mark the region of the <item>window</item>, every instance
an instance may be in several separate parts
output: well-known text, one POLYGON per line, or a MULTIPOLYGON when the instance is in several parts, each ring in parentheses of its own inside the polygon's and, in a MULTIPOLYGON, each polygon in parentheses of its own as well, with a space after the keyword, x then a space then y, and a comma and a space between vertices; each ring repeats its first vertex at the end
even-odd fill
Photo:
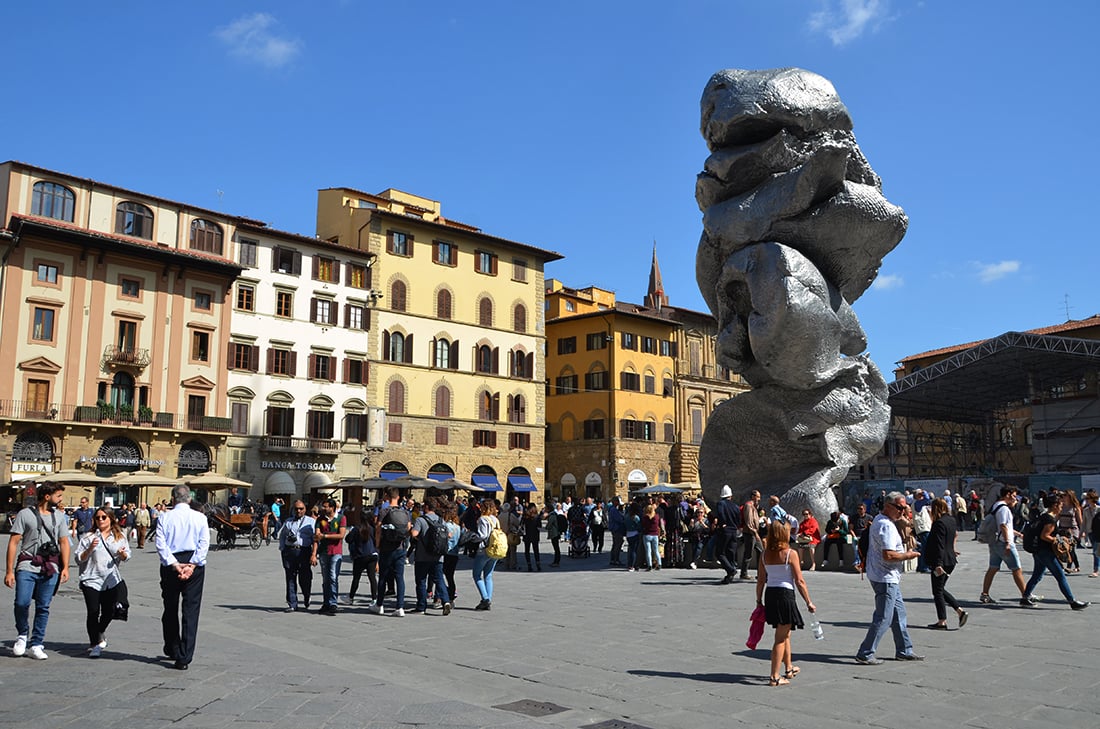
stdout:
POLYGON ((120 355, 131 355, 135 354, 137 335, 137 322, 124 320, 120 320, 118 324, 118 332, 117 343, 120 355))
POLYGON ((670 356, 674 357, 677 356, 678 349, 676 341, 670 341, 662 340, 660 343, 660 355, 665 356, 670 356))
POLYGON ((387 252, 395 255, 409 257, 411 254, 413 236, 397 231, 389 231, 387 238, 387 252))
POLYGON ((366 442, 368 439, 368 420, 367 415, 359 413, 348 413, 345 418, 345 436, 347 440, 352 441, 366 442))
POLYGON ((648 394, 655 394, 655 376, 651 375, 644 375, 644 392, 648 394))
POLYGON ((435 429, 435 445, 449 445, 449 429, 445 426, 437 426, 435 429))
POLYGON ((275 313, 277 317, 291 318, 293 315, 293 293, 288 291, 277 291, 276 300, 276 309, 275 313))
POLYGON ((451 369, 451 343, 446 339, 440 338, 435 341, 433 357, 434 366, 438 368, 451 369))
POLYGON ((313 323, 334 325, 337 323, 336 310, 336 305, 334 301, 327 299, 313 298, 311 301, 311 312, 310 319, 313 323))
POLYGON ((515 432, 509 434, 509 449, 517 449, 530 450, 530 434, 526 433, 513 433, 515 432))
POLYGON ((477 348, 477 356, 475 366, 475 371, 482 373, 493 374, 497 374, 499 370, 499 349, 490 347, 483 344, 477 348))
POLYGON ((153 214, 150 208, 138 203, 125 202, 119 204, 116 209, 116 233, 152 240, 153 235, 153 214))
POLYGON ((362 305, 350 304, 345 304, 345 327, 349 329, 358 330, 366 330, 366 307, 362 305))
POLYGON ((576 337, 571 337, 559 338, 557 342, 558 355, 571 354, 577 352, 576 337))
POLYGON ((602 332, 588 333, 586 339, 586 346, 588 351, 603 349, 607 348, 608 340, 608 335, 602 332))
POLYGON ((484 251, 475 251, 474 259, 475 269, 478 273, 489 275, 497 275, 497 255, 484 251))
POLYGON ((203 429, 205 417, 206 405, 206 397, 199 395, 188 395, 187 415, 188 417, 188 427, 192 429, 203 429))
POLYGON ((309 354, 309 377, 314 380, 331 381, 335 381, 335 377, 336 361, 335 357, 322 354, 309 354))
POLYGON ((388 442, 399 443, 402 441, 402 423, 390 422, 388 425, 388 429, 387 438, 388 442))
POLYGON ((626 439, 633 439, 654 441, 656 438, 656 424, 652 422, 646 422, 627 419, 620 420, 620 437, 626 439))
POLYGON ((456 265, 457 259, 455 247, 453 243, 444 241, 433 241, 433 262, 441 265, 452 266, 456 265))
POLYGON ((74 222, 74 195, 72 191, 65 187, 55 183, 42 181, 34 184, 32 196, 31 214, 69 222, 74 222))
POLYGON ((238 284, 237 289, 236 306, 237 310, 250 311, 255 311, 255 286, 251 284, 238 284))
MULTIPOLYGON (((248 402, 238 402, 231 402, 231 433, 238 435, 247 435, 249 431, 249 416, 250 406, 248 402)), ((230 469, 236 472, 241 472, 246 470, 243 466, 230 469)), ((246 453, 246 449, 232 449, 241 453, 246 453)))
POLYGON ((194 307, 197 309, 207 311, 211 310, 212 306, 212 298, 211 293, 195 291, 193 297, 194 307))
POLYGON ((383 354, 385 360, 393 362, 412 363, 412 345, 413 335, 404 335, 398 332, 393 333, 387 332, 383 332, 383 354))
POLYGON ((32 339, 36 341, 41 341, 50 342, 54 341, 54 324, 56 312, 52 309, 39 307, 35 307, 34 312, 32 334, 32 339))
POLYGON ((568 312, 576 312, 576 305, 574 301, 570 300, 565 300, 565 310, 568 312))
POLYGON ((508 396, 508 421, 512 423, 526 423, 526 417, 525 399, 522 395, 518 394, 513 396, 508 396))
POLYGON ((43 283, 56 284, 58 276, 58 267, 55 265, 41 263, 37 265, 37 281, 43 283))
POLYGON ((405 388, 403 383, 398 380, 393 380, 388 387, 388 413, 401 414, 405 413, 405 388))
POLYGON ((485 327, 489 327, 493 326, 493 307, 492 300, 486 297, 479 300, 479 325, 485 327))
POLYGON ((513 259, 512 263, 513 265, 512 280, 519 282, 527 282, 527 262, 522 259, 513 259))
POLYGON ((521 350, 509 351, 509 375, 518 378, 529 379, 533 378, 534 358, 533 353, 526 353, 521 350))
POLYGON ((664 442, 669 443, 675 443, 675 427, 674 423, 664 423, 664 442))
POLYGON ((609 382, 608 379, 608 373, 605 371, 588 372, 585 376, 585 390, 590 391, 594 391, 607 390, 609 382))
POLYGON ((484 391, 478 395, 478 418, 481 420, 488 420, 495 421, 499 420, 499 410, 500 398, 499 393, 492 393, 484 391))
POLYGON ((446 418, 451 416, 451 403, 452 397, 450 389, 445 386, 440 386, 435 392, 434 415, 437 417, 446 418))
POLYGON ((606 421, 603 419, 590 419, 583 422, 583 439, 602 439, 606 438, 606 432, 605 427, 606 421))
POLYGON ((406 298, 407 288, 404 282, 396 279, 391 285, 390 300, 391 310, 395 311, 404 312, 407 310, 407 302, 406 298))
POLYGON ((339 270, 340 266, 339 261, 333 258, 315 255, 313 258, 313 279, 318 281, 330 283, 337 283, 339 280, 339 270))
POLYGON ((483 447, 496 448, 496 435, 495 431, 487 430, 473 430, 473 443, 474 447, 483 447))
POLYGON ((130 298, 137 298, 140 296, 141 288, 141 284, 138 280, 122 278, 120 282, 120 294, 125 297, 130 298))
POLYGON ((627 332, 621 332, 621 345, 623 349, 634 350, 636 351, 638 347, 637 337, 635 334, 627 332))
POLYGON ((627 372, 622 372, 620 375, 620 386, 622 390, 639 391, 641 390, 640 376, 637 373, 627 372))
POLYGON ((349 263, 347 266, 347 285, 354 288, 365 289, 369 287, 368 269, 364 265, 349 263))
POLYGON ((700 342, 689 342, 689 371, 692 376, 699 376, 701 373, 701 359, 700 342))
POLYGON ((526 320, 526 308, 522 304, 518 304, 514 307, 513 314, 513 328, 516 333, 524 333, 527 331, 526 320))
POLYGON ((704 424, 703 410, 700 408, 692 408, 690 414, 692 427, 691 442, 696 445, 701 444, 703 438, 704 424))
POLYGON ((334 429, 334 413, 330 411, 309 410, 307 413, 307 437, 312 439, 329 440, 333 439, 334 429))
POLYGON ((301 274, 301 254, 292 248, 276 247, 272 251, 272 271, 290 275, 297 276, 301 274))
POLYGON ((662 394, 665 397, 672 397, 674 393, 673 379, 668 377, 664 377, 662 381, 663 385, 662 394))
POLYGON ((1014 446, 1014 434, 1012 426, 1002 426, 1000 429, 1000 441, 1003 446, 1010 447, 1014 446))
POLYGON ((277 407, 273 406, 268 408, 267 415, 267 435, 272 436, 277 436, 288 437, 293 435, 294 408, 277 407))
POLYGON ((202 219, 196 219, 191 222, 189 249, 210 253, 221 256, 223 251, 223 232, 219 225, 210 221, 202 219))
POLYGON ((209 348, 210 336, 209 332, 192 332, 191 361, 208 362, 210 354, 209 348))
POLYGON ((275 348, 270 348, 268 351, 268 363, 267 370, 268 374, 279 375, 294 377, 296 374, 296 353, 289 349, 275 348))
POLYGON ((437 292, 436 305, 437 318, 451 321, 452 318, 452 296, 450 290, 442 289, 437 292))
POLYGON ((348 358, 344 360, 344 382, 351 384, 367 384, 369 373, 369 367, 366 361, 354 358, 348 358))
POLYGON ((565 394, 578 392, 578 376, 576 375, 557 377, 555 382, 557 394, 565 394))
POLYGON ((229 369, 258 372, 259 368, 259 347, 249 344, 231 342, 229 348, 228 365, 229 369))
POLYGON ((32 379, 28 380, 27 401, 28 414, 34 417, 46 417, 49 407, 49 391, 50 385, 49 381, 32 379))
POLYGON ((657 341, 654 337, 642 336, 641 339, 641 349, 642 353, 657 354, 657 341))
POLYGON ((257 266, 257 242, 246 239, 241 239, 238 245, 238 261, 243 267, 254 268, 257 266))

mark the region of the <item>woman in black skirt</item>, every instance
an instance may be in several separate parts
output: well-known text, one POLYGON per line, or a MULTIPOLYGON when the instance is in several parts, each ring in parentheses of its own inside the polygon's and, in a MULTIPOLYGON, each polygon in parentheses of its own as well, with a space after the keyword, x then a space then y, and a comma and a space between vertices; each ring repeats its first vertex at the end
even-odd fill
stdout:
POLYGON ((769 686, 787 685, 801 670, 792 664, 790 635, 792 630, 805 627, 796 602, 795 589, 801 594, 809 611, 813 614, 816 609, 810 598, 797 555, 790 549, 790 525, 785 521, 775 520, 768 524, 765 542, 765 550, 761 559, 756 588, 757 605, 764 605, 767 623, 775 628, 775 639, 772 647, 769 686), (784 675, 780 675, 780 666, 786 667, 784 675))

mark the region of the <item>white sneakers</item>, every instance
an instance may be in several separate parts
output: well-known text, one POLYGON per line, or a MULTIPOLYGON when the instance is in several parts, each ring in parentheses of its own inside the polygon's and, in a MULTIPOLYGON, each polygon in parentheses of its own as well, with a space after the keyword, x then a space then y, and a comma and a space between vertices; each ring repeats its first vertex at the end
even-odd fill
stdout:
POLYGON ((403 608, 398 608, 393 611, 392 616, 397 617, 404 617, 405 614, 403 608))
POLYGON ((32 659, 40 660, 44 660, 48 657, 42 645, 35 645, 30 647, 28 654, 32 659))
POLYGON ((102 649, 100 645, 95 645, 88 649, 88 654, 90 658, 97 658, 101 657, 102 649))
POLYGON ((15 657, 20 657, 26 654, 27 648, 27 635, 19 635, 17 638, 12 647, 12 652, 15 657))
POLYGON ((366 608, 369 613, 380 615, 383 613, 383 607, 380 603, 375 603, 366 608))

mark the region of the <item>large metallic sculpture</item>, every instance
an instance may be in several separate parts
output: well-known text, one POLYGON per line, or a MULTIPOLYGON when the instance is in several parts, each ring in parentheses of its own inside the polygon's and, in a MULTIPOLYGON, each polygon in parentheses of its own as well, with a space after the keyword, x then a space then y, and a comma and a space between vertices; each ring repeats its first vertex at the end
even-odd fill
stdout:
POLYGON ((820 519, 837 507, 831 486, 840 483, 850 468, 870 458, 884 443, 889 421, 886 381, 866 354, 866 337, 850 305, 872 284, 883 257, 899 243, 909 222, 903 211, 883 198, 880 181, 854 141, 851 119, 831 83, 819 75, 797 68, 758 71, 726 70, 712 76, 701 99, 701 131, 711 152, 697 181, 696 196, 705 225, 697 253, 697 279, 706 302, 719 322, 718 361, 744 377, 753 389, 720 405, 711 416, 701 446, 699 467, 704 494, 713 503, 724 483, 741 499, 753 489, 781 496, 790 513, 809 506, 820 519))

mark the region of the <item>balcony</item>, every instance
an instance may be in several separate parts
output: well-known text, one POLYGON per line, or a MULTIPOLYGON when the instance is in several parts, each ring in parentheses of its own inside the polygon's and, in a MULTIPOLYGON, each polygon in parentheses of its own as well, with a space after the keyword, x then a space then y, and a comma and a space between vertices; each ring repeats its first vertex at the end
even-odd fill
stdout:
POLYGON ((0 400, 0 418, 12 419, 111 425, 126 427, 140 427, 225 433, 231 432, 232 420, 229 418, 180 414, 169 412, 155 412, 147 408, 117 407, 110 405, 73 405, 58 403, 36 403, 14 400, 0 400))
POLYGON ((113 368, 122 366, 143 369, 149 365, 150 358, 148 349, 137 349, 129 346, 109 345, 104 350, 103 359, 104 363, 113 368))
POLYGON ((260 446, 262 450, 277 452, 310 453, 339 453, 341 446, 340 441, 331 439, 301 438, 267 435, 262 437, 260 446))

